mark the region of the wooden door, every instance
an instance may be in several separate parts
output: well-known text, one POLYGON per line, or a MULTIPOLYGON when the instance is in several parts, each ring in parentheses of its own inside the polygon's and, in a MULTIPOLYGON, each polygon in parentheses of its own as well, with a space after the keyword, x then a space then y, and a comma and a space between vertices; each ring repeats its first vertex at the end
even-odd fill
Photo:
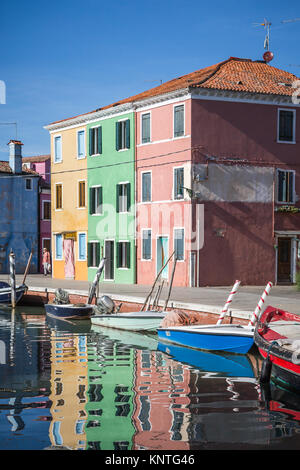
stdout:
POLYGON ((291 238, 278 238, 278 265, 277 282, 291 282, 291 238))

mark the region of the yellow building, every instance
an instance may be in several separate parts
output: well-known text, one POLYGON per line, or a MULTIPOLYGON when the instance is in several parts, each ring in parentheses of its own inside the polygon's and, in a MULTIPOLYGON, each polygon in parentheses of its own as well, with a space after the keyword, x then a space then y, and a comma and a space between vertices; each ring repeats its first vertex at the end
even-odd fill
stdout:
POLYGON ((52 242, 52 277, 57 278, 68 278, 78 280, 87 280, 87 232, 88 228, 87 173, 86 131, 85 126, 66 126, 66 120, 59 124, 54 124, 44 127, 50 131, 51 145, 51 206, 52 242))

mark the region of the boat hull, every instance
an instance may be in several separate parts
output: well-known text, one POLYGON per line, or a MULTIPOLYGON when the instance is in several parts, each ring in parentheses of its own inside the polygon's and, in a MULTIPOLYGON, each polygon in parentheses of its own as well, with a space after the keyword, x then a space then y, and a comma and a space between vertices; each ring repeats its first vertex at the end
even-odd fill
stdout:
POLYGON ((300 335, 298 340, 298 334, 300 334, 300 317, 296 315, 280 310, 270 306, 266 310, 262 316, 258 325, 256 326, 254 334, 254 340, 262 357, 269 360, 271 364, 271 369, 269 374, 269 378, 282 387, 300 392, 300 335), (293 347, 293 341, 296 341, 296 348, 293 347), (290 328, 291 337, 288 332, 290 328))
POLYGON ((47 315, 62 319, 86 319, 90 318, 91 314, 93 311, 93 306, 87 304, 80 306, 72 304, 45 304, 45 309, 47 315))
POLYGON ((156 331, 165 316, 164 312, 150 312, 132 312, 116 314, 100 315, 95 315, 91 317, 91 321, 93 325, 101 326, 118 329, 132 331, 156 331))
POLYGON ((191 326, 183 327, 178 327, 158 328, 158 335, 161 340, 185 346, 196 349, 215 351, 223 351, 242 354, 247 353, 252 347, 254 342, 252 329, 244 328, 240 325, 236 325, 241 328, 236 328, 231 325, 224 325, 224 328, 217 327, 216 325, 211 325, 207 326, 199 326, 195 327, 191 326))
MULTIPOLYGON (((0 283, 3 287, 0 286, 0 304, 11 305, 11 288, 8 284, 4 283, 0 283)), ((18 303, 26 292, 27 288, 25 285, 23 285, 16 288, 16 303, 18 303)))

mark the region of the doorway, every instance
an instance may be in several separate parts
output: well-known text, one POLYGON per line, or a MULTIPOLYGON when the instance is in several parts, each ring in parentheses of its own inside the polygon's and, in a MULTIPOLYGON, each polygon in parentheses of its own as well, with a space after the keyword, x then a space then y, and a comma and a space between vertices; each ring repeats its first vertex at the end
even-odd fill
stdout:
POLYGON ((291 258, 291 238, 278 238, 278 252, 277 275, 277 283, 292 283, 291 258))
POLYGON ((105 258, 104 279, 107 280, 113 280, 114 278, 114 241, 109 240, 105 240, 105 258))
MULTIPOLYGON (((168 237, 161 236, 157 238, 157 273, 159 272, 163 265, 167 262, 168 258, 168 237)), ((168 279, 168 264, 163 270, 160 276, 164 279, 168 279)))
POLYGON ((74 239, 64 239, 63 243, 63 247, 65 263, 64 267, 65 277, 67 279, 74 279, 75 275, 75 271, 74 252, 74 239))

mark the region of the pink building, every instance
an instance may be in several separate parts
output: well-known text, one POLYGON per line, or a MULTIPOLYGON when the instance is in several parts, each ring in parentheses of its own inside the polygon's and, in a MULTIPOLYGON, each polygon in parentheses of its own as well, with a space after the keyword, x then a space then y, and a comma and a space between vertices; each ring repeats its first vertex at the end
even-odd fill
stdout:
MULTIPOLYGON (((295 76, 258 60, 231 58, 223 62, 170 81, 133 98, 136 106, 136 123, 137 283, 150 284, 163 263, 176 250, 177 262, 174 286, 232 285, 237 278, 244 284, 262 285, 270 280, 276 283, 294 283, 300 250, 300 235, 299 172, 297 164, 300 129, 299 104, 293 99, 295 76)), ((162 275, 170 282, 172 262, 162 275)))
POLYGON ((39 226, 39 271, 43 273, 42 256, 42 251, 45 246, 51 254, 51 173, 50 175, 51 167, 51 162, 50 155, 40 155, 42 156, 23 157, 22 162, 25 166, 37 172, 41 176, 39 186, 40 186, 39 209, 39 217, 40 221, 39 226))

